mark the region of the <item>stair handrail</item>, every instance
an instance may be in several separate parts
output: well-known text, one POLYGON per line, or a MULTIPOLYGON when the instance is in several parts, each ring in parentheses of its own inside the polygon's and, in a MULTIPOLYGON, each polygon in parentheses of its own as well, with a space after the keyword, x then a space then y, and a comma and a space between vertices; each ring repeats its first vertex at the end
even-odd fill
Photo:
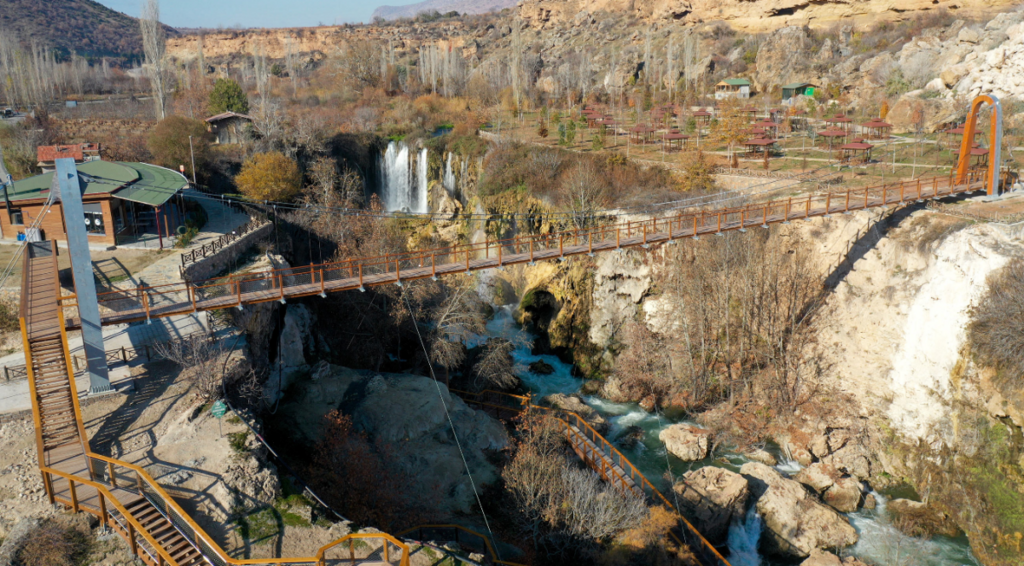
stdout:
POLYGON ((484 541, 485 549, 491 558, 491 563, 506 566, 527 566, 527 565, 508 561, 500 560, 489 537, 478 532, 461 525, 453 524, 426 524, 424 525, 418 525, 398 533, 397 536, 404 536, 415 531, 425 529, 454 529, 468 533, 479 538, 484 541))
MULTIPOLYGON (((402 566, 407 566, 408 546, 386 533, 353 533, 322 546, 315 557, 274 558, 264 559, 233 559, 203 530, 163 488, 155 479, 139 466, 109 457, 89 452, 86 455, 91 464, 93 460, 128 469, 135 473, 140 483, 137 487, 142 491, 144 484, 158 494, 168 509, 156 509, 166 516, 172 511, 182 519, 193 533, 194 540, 188 541, 198 548, 201 544, 218 556, 214 557, 224 563, 238 566, 249 565, 293 564, 312 563, 320 564, 325 551, 350 539, 367 538, 380 538, 385 539, 404 549, 402 566)), ((90 465, 89 469, 94 476, 103 477, 103 469, 97 470, 90 465)))

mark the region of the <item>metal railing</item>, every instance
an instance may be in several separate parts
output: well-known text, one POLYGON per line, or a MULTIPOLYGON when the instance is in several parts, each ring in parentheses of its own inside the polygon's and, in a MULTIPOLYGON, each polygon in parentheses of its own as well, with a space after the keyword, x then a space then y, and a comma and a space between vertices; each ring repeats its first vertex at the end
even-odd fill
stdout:
POLYGON ((183 268, 215 254, 227 246, 248 234, 255 231, 268 223, 267 219, 258 217, 252 219, 248 222, 230 233, 223 234, 215 240, 181 254, 181 267, 183 268))
POLYGON ((438 540, 453 541, 461 547, 477 550, 484 554, 486 563, 507 566, 527 566, 523 564, 499 559, 491 539, 487 536, 468 528, 453 524, 430 524, 426 525, 420 525, 398 533, 398 536, 405 536, 416 532, 416 540, 420 542, 438 540), (431 534, 440 535, 435 537, 431 534))

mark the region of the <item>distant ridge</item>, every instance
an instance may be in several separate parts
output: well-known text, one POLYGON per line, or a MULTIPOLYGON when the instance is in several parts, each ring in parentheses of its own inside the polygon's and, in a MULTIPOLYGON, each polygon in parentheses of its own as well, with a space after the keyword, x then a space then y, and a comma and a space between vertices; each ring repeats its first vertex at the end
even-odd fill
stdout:
MULTIPOLYGON (((139 56, 142 52, 141 33, 137 19, 106 7, 92 0, 0 0, 0 32, 15 36, 26 46, 34 43, 57 50, 66 56, 73 52, 86 57, 115 57, 119 58, 139 56)), ((172 28, 167 28, 169 36, 176 33, 172 28)))
POLYGON ((387 20, 391 20, 406 17, 414 17, 419 14, 436 10, 443 14, 451 11, 455 11, 461 14, 479 14, 499 11, 506 8, 511 8, 517 5, 520 0, 426 0, 417 3, 400 6, 380 6, 372 14, 373 19, 381 18, 387 20))

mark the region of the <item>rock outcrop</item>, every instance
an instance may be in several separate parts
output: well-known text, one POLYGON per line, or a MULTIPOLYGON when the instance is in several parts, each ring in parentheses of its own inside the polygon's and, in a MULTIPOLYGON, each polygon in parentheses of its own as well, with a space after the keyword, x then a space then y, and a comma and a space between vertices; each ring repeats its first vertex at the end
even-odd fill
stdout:
POLYGON ((670 453, 684 461, 694 461, 704 459, 709 455, 711 435, 710 431, 686 424, 674 424, 662 430, 659 434, 659 439, 663 442, 670 453))
POLYGON ((733 520, 742 518, 746 510, 747 501, 750 494, 747 480, 739 474, 718 467, 707 466, 685 473, 684 480, 675 484, 672 488, 678 495, 683 514, 696 520, 696 527, 703 535, 713 542, 723 541, 728 534, 729 526, 733 520))
POLYGON ((460 454, 437 392, 439 385, 474 480, 478 486, 489 484, 497 478, 497 471, 485 454, 508 447, 508 437, 502 424, 484 413, 470 408, 459 398, 451 395, 445 386, 425 377, 405 374, 376 376, 351 388, 341 409, 353 416, 353 423, 374 441, 386 446, 395 446, 394 456, 406 471, 445 496, 438 501, 450 510, 467 512, 475 501, 460 454))
POLYGON ((908 535, 915 536, 930 537, 937 534, 954 537, 961 534, 961 530, 951 517, 939 509, 925 503, 904 499, 895 499, 887 503, 887 509, 897 526, 908 535))
POLYGON ((863 488, 860 480, 855 477, 844 475, 830 464, 818 462, 813 464, 802 470, 795 476, 795 480, 811 488, 820 495, 825 502, 840 512, 848 513, 856 510, 860 505, 863 494, 863 488))
POLYGON ((774 469, 759 463, 747 463, 741 469, 741 473, 749 482, 752 495, 756 498, 756 507, 764 522, 765 528, 763 542, 772 553, 807 558, 815 549, 830 548, 842 548, 857 543, 858 534, 846 518, 833 509, 821 503, 800 483, 784 477, 774 469))
POLYGON ((862 562, 853 557, 847 557, 843 559, 830 552, 822 550, 814 550, 807 559, 800 563, 800 566, 867 566, 862 562))

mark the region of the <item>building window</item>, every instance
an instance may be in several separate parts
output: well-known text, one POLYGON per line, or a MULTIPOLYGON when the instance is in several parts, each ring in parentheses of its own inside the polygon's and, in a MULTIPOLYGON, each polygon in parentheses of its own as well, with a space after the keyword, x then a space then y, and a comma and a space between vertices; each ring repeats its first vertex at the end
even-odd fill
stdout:
POLYGON ((10 220, 12 225, 23 225, 24 223, 23 218, 23 214, 21 209, 11 209, 10 220))
POLYGON ((85 211, 84 215, 85 217, 85 221, 88 233, 93 234, 105 234, 105 230, 102 212, 95 212, 85 211))

